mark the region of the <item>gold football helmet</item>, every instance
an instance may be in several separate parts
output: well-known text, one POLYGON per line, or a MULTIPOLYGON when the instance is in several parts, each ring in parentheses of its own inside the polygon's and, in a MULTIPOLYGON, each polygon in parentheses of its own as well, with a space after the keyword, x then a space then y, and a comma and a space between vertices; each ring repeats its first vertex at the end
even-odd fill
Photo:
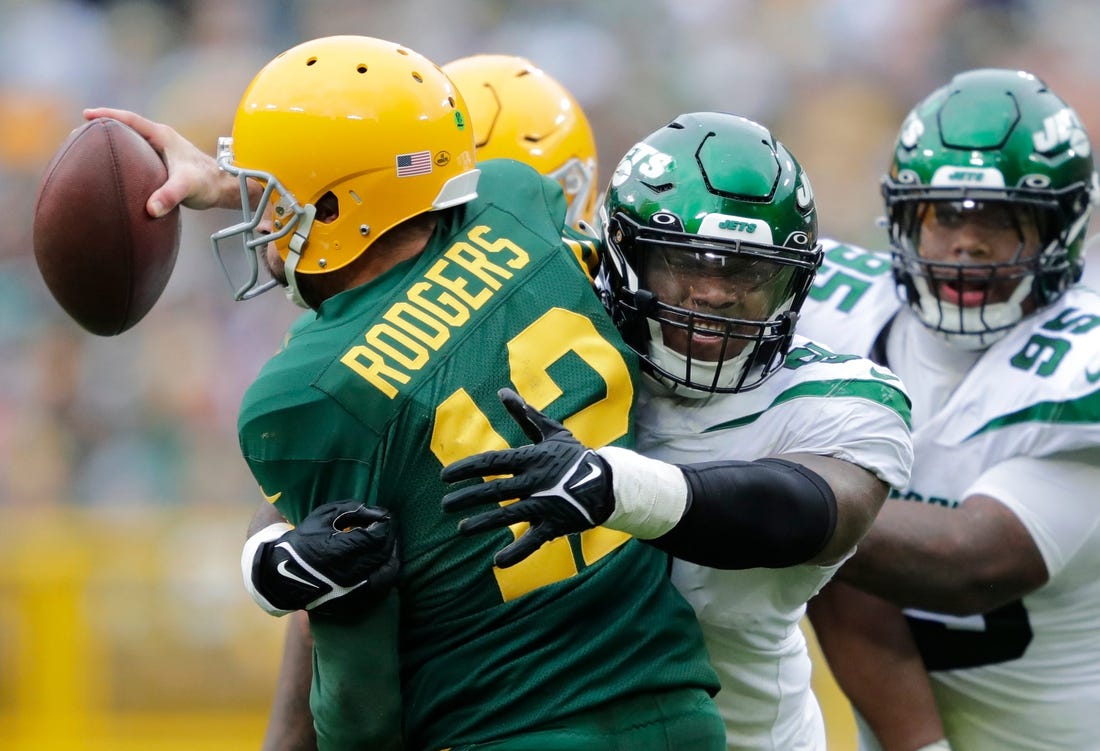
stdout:
POLYGON ((271 287, 275 282, 259 283, 257 255, 269 241, 274 243, 285 264, 291 294, 300 301, 295 277, 338 270, 358 258, 386 231, 417 214, 461 204, 475 198, 478 176, 472 127, 464 99, 446 75, 430 60, 398 44, 365 36, 334 36, 307 41, 277 56, 256 75, 239 104, 231 137, 219 141, 218 165, 240 179, 244 221, 212 235, 213 246, 240 300, 252 297, 271 287), (222 241, 243 234, 251 279, 239 286, 223 256, 222 241), (247 181, 257 180, 265 188, 258 206, 248 206, 247 181), (272 233, 256 231, 267 211, 271 211, 272 233))
POLYGON ((597 196, 597 152, 592 130, 585 114, 573 96, 557 81, 525 58, 511 55, 482 54, 461 58, 444 65, 443 69, 462 93, 470 109, 474 129, 478 159, 509 158, 524 162, 561 183, 569 208, 566 222, 575 226, 581 221, 592 224, 597 196))

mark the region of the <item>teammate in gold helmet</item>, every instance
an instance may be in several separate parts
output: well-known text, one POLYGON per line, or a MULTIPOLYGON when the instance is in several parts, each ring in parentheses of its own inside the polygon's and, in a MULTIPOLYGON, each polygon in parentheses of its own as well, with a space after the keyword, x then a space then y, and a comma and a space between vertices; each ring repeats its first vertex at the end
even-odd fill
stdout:
POLYGON ((470 111, 479 161, 497 158, 510 158, 527 163, 561 183, 569 208, 566 221, 575 227, 581 222, 592 225, 598 190, 597 177, 597 149, 589 121, 576 99, 563 85, 526 58, 500 54, 480 54, 457 59, 443 66, 443 70, 461 92, 470 111))

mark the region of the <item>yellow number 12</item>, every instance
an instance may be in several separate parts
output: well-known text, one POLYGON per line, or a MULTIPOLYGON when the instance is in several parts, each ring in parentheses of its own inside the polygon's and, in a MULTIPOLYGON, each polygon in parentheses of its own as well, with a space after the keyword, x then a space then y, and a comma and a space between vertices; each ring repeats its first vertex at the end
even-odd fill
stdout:
MULTIPOLYGON (((588 317, 560 308, 552 308, 507 343, 510 377, 517 392, 535 408, 543 410, 563 394, 548 374, 549 367, 572 351, 593 369, 605 382, 605 397, 564 419, 563 424, 583 443, 590 446, 606 445, 627 433, 633 397, 633 388, 628 367, 620 352, 602 336, 588 317)), ((445 465, 475 453, 508 448, 508 444, 491 425, 487 417, 464 389, 458 389, 437 407, 431 445, 433 453, 445 465)), ((568 578, 579 572, 570 537, 563 537, 549 542, 521 563, 507 569, 492 568, 504 601, 512 600, 536 588, 568 578)), ((580 557, 587 566, 625 543, 630 537, 623 533, 598 527, 579 534, 580 557)), ((525 522, 509 527, 517 539, 529 527, 525 522)))

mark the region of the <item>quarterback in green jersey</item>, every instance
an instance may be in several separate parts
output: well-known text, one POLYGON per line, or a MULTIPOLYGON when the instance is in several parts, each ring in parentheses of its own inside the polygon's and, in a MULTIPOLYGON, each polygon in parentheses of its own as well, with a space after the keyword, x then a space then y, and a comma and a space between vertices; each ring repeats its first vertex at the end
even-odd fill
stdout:
MULTIPOLYGON (((256 554, 282 556, 274 571, 304 589, 327 590, 308 604, 314 646, 311 706, 319 749, 609 748, 721 749, 723 732, 710 695, 718 688, 693 613, 665 576, 666 556, 622 533, 600 529, 549 542, 523 564, 503 571, 489 565, 499 540, 461 537, 441 508, 441 467, 476 452, 519 444, 524 436, 495 398, 504 383, 594 444, 631 444, 636 363, 603 310, 570 245, 591 241, 564 227, 566 206, 559 185, 524 165, 499 160, 477 166, 463 98, 434 64, 402 46, 365 37, 333 37, 304 43, 277 57, 256 76, 240 103, 231 138, 221 141, 217 165, 172 131, 131 114, 105 109, 147 135, 178 167, 151 201, 200 207, 243 205, 243 222, 213 235, 215 250, 224 258, 227 241, 242 236, 251 273, 233 289, 241 300, 279 284, 316 314, 299 322, 244 396, 239 422, 241 449, 266 498, 291 524, 303 523, 315 509, 350 498, 363 507, 329 517, 327 534, 306 539, 307 523, 292 531, 277 525, 253 541, 256 554), (389 530, 401 571, 390 597, 378 582, 345 580, 311 565, 309 541, 389 530), (336 607, 346 593, 377 589, 380 601, 361 616, 336 607)), ((278 588, 259 586, 254 594, 275 612, 289 610, 278 588)))

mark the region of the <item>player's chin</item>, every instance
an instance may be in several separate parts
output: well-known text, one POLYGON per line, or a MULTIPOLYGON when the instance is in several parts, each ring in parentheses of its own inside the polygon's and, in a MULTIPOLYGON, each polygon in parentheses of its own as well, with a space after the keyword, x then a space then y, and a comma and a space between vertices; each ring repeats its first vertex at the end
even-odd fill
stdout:
POLYGON ((273 243, 270 243, 265 246, 265 250, 261 257, 268 272, 278 285, 286 288, 288 284, 285 269, 285 264, 273 243))

